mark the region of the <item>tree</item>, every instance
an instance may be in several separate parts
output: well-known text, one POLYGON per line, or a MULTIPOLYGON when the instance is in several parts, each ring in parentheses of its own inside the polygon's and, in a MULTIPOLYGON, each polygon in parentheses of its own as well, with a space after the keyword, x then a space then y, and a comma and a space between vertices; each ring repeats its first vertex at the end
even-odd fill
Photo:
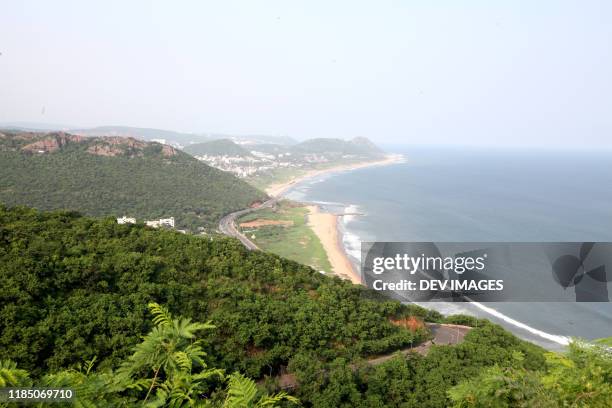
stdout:
MULTIPOLYGON (((591 344, 572 342, 566 354, 546 353, 546 371, 533 371, 525 369, 521 364, 514 364, 509 367, 494 366, 485 370, 478 376, 463 382, 450 389, 448 393, 456 408, 479 407, 587 407, 608 407, 612 398, 612 356, 607 348, 591 344)), ((515 353, 515 359, 522 360, 522 355, 515 353)))
POLYGON ((229 376, 227 391, 227 396, 223 405, 224 408, 260 408, 267 407, 272 408, 278 406, 278 403, 284 400, 294 404, 299 404, 298 399, 284 392, 280 392, 273 395, 260 395, 256 387, 255 382, 239 373, 235 373, 229 376))
POLYGON ((128 388, 137 388, 147 387, 147 392, 144 398, 145 404, 156 389, 156 403, 170 400, 173 406, 180 406, 180 402, 186 402, 192 407, 197 396, 207 390, 206 381, 213 377, 223 378, 223 371, 218 369, 208 369, 203 359, 205 353, 201 347, 201 341, 195 339, 195 332, 203 330, 209 330, 215 327, 210 322, 204 323, 196 323, 186 318, 172 319, 171 315, 167 310, 156 303, 149 303, 149 308, 154 317, 153 322, 155 326, 150 333, 146 335, 141 343, 136 346, 134 354, 122 365, 118 372, 121 380, 129 382, 128 388), (147 378, 151 373, 153 378, 147 378))

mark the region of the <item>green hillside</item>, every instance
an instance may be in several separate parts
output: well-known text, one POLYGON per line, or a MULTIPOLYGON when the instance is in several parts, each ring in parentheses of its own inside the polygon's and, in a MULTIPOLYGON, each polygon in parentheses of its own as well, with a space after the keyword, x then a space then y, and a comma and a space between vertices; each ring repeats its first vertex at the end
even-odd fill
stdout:
POLYGON ((227 139, 220 139, 207 142, 192 144, 186 147, 182 150, 194 156, 203 155, 213 155, 217 156, 221 155, 245 157, 251 156, 249 151, 231 140, 227 139))
POLYGON ((330 154, 367 156, 376 157, 385 154, 370 141, 366 138, 357 138, 348 141, 346 140, 330 138, 317 138, 307 140, 292 147, 292 152, 305 154, 309 153, 322 154, 330 154))
POLYGON ((213 227, 225 213, 246 207, 255 201, 263 199, 265 194, 231 175, 210 167, 187 154, 166 145, 119 137, 87 138, 61 133, 15 133, 5 132, 0 134, 0 201, 8 205, 26 205, 41 209, 71 209, 98 216, 133 216, 140 220, 175 216, 177 227, 195 230, 199 227, 213 227))
MULTIPOLYGON (((426 356, 413 353, 391 355, 375 364, 369 358, 421 343, 428 334, 423 327, 410 330, 394 321, 445 321, 438 313, 383 298, 368 289, 322 275, 303 265, 258 251, 247 251, 237 240, 226 238, 211 240, 164 230, 153 230, 140 225, 119 225, 112 219, 92 219, 69 212, 42 213, 28 208, 0 208, 0 387, 37 385, 74 387, 84 407, 144 406, 150 390, 158 385, 148 402, 178 400, 174 406, 193 406, 204 399, 219 407, 232 396, 220 370, 261 380, 271 392, 278 391, 278 375, 288 371, 295 384, 289 390, 306 407, 533 407, 606 407, 612 397, 612 361, 608 352, 594 346, 572 347, 567 355, 548 353, 483 320, 459 316, 447 318, 446 322, 473 325, 461 344, 431 346, 426 356), (174 320, 175 315, 192 320, 174 320), (151 302, 165 306, 167 312, 151 302), (192 322, 211 322, 202 326, 192 322)), ((249 407, 253 404, 227 403, 226 407, 249 407)), ((255 384, 241 381, 255 395, 255 384)))

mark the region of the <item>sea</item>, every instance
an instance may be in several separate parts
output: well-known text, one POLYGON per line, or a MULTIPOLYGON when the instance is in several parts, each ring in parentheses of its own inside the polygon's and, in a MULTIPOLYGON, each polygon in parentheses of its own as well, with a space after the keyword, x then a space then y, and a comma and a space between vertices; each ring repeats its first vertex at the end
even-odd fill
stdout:
MULTIPOLYGON (((284 195, 289 199, 319 204, 324 211, 341 214, 339 225, 344 247, 352 262, 358 267, 362 241, 470 242, 582 242, 597 241, 612 242, 612 150, 491 149, 479 148, 393 146, 387 150, 403 155, 404 159, 397 164, 326 174, 298 183, 284 195)), ((503 326, 520 337, 552 350, 562 350, 572 338, 591 339, 612 336, 612 303, 538 302, 449 303, 432 302, 420 304, 446 314, 463 313, 486 318, 503 326)))

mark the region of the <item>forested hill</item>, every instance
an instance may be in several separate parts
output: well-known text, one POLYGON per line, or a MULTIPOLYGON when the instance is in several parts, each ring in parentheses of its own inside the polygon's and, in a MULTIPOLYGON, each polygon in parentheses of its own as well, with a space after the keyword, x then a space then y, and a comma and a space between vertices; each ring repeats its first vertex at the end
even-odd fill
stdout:
POLYGON ((194 156, 209 155, 217 156, 220 155, 236 156, 241 157, 248 157, 253 155, 248 150, 237 144, 233 141, 228 139, 220 139, 201 143, 197 143, 187 146, 182 150, 194 156))
MULTIPOLYGON (((7 372, 16 372, 11 359, 35 379, 71 367, 83 367, 83 362, 96 357, 91 373, 115 378, 111 371, 125 366, 126 358, 152 327, 147 304, 153 301, 165 306, 175 316, 182 316, 200 322, 211 321, 215 328, 198 334, 208 366, 225 369, 227 373, 239 371, 255 379, 277 375, 286 367, 297 379, 300 386, 292 391, 306 407, 446 407, 451 405, 450 389, 463 381, 474 381, 452 394, 461 399, 500 397, 531 403, 547 398, 559 399, 541 407, 563 406, 556 388, 550 391, 539 381, 545 370, 543 350, 519 340, 496 325, 463 317, 447 318, 447 322, 475 325, 461 345, 432 347, 426 358, 418 355, 399 356, 375 367, 360 363, 364 358, 388 353, 422 342, 427 334, 418 321, 444 321, 440 314, 382 298, 368 289, 334 278, 325 277, 308 267, 259 251, 248 251, 236 240, 228 238, 209 239, 136 225, 119 225, 112 219, 94 219, 67 212, 42 213, 28 208, 0 208, 0 362, 7 372), (489 385, 482 395, 471 392, 482 384, 489 385)), ((586 401, 607 401, 611 391, 600 386, 611 377, 605 360, 567 361, 555 356, 561 367, 548 373, 571 381, 568 399, 583 393, 586 401), (600 387, 601 392, 589 393, 587 387, 600 387)), ((122 392, 117 398, 144 397, 153 375, 151 369, 140 373, 149 376, 144 389, 122 392)), ((75 372, 59 375, 66 381, 81 381, 75 372)), ((93 397, 101 399, 106 391, 98 381, 93 397)), ((224 384, 212 382, 208 385, 222 392, 224 384)))
POLYGON ((376 157, 383 156, 384 152, 368 139, 364 137, 358 137, 350 140, 346 140, 330 138, 322 138, 310 139, 300 143, 292 147, 292 151, 296 154, 300 153, 304 154, 315 153, 321 154, 354 155, 366 157, 376 157))
POLYGON ((224 214, 249 206, 254 202, 265 198, 265 194, 228 173, 215 169, 170 146, 122 137, 82 137, 59 132, 53 133, 9 132, 3 130, 0 137, 0 202, 10 205, 26 205, 41 209, 70 209, 97 216, 130 216, 142 221, 148 219, 175 217, 178 228, 186 228, 194 231, 201 227, 213 227, 224 214))

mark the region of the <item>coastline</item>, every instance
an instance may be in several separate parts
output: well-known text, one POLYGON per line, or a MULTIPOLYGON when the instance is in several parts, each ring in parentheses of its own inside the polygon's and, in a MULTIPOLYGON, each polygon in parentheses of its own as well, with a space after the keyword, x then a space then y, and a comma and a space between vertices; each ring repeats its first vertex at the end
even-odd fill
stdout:
POLYGON ((278 198, 284 194, 288 190, 295 185, 308 179, 325 174, 337 172, 354 170, 367 167, 382 166, 393 164, 403 161, 404 157, 401 155, 386 155, 384 159, 343 165, 335 166, 329 168, 312 170, 308 171, 304 174, 285 182, 272 184, 264 190, 269 196, 278 198))
POLYGON ((355 284, 362 284, 360 275, 355 269, 349 259, 343 247, 341 236, 338 230, 338 215, 335 214, 322 212, 319 206, 315 205, 307 205, 309 211, 308 220, 308 225, 315 233, 323 246, 332 267, 333 274, 341 278, 350 280, 355 284))
MULTIPOLYGON (((322 244, 332 268, 332 273, 340 278, 349 280, 355 284, 362 284, 360 275, 353 265, 348 256, 343 245, 342 238, 339 228, 339 215, 323 212, 319 206, 308 202, 307 209, 309 210, 308 219, 308 225, 318 237, 322 244)), ((272 197, 279 198, 293 186, 308 179, 325 174, 343 171, 355 170, 360 168, 389 165, 401 162, 405 158, 401 155, 387 155, 384 159, 380 160, 331 167, 326 169, 312 170, 303 175, 294 178, 286 182, 272 185, 266 189, 266 193, 272 197)))

